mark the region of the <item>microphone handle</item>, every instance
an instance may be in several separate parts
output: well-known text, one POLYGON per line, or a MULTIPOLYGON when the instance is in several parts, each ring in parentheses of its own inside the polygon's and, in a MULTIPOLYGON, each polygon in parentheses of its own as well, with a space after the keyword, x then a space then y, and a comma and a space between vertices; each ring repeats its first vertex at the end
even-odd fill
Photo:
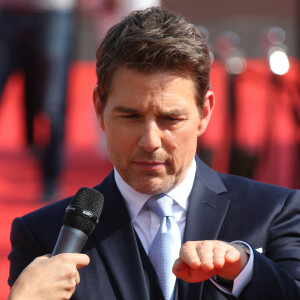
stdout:
POLYGON ((59 236, 52 254, 52 256, 62 253, 80 253, 88 238, 88 236, 83 232, 77 229, 67 226, 63 226, 61 229, 59 236))

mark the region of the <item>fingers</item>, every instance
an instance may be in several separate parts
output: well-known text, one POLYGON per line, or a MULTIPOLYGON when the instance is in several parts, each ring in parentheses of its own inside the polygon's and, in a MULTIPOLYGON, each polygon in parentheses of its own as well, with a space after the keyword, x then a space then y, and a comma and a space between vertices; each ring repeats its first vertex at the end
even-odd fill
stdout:
POLYGON ((76 275, 75 282, 77 286, 80 282, 80 279, 79 272, 77 272, 76 275))
POLYGON ((65 284, 64 282, 65 287, 66 288, 64 288, 67 293, 69 293, 69 298, 66 299, 68 299, 75 293, 76 287, 79 284, 80 280, 79 272, 77 270, 72 274, 70 274, 70 276, 65 278, 65 284))
POLYGON ((240 260, 240 253, 239 251, 235 251, 237 250, 235 246, 233 244, 232 247, 229 248, 226 252, 224 257, 226 261, 226 262, 231 263, 232 263, 238 260, 239 258, 240 260))
POLYGON ((229 244, 219 241, 212 241, 207 240, 203 241, 188 242, 183 245, 180 251, 180 259, 187 264, 190 268, 200 268, 200 267, 204 270, 210 271, 215 268, 222 268, 225 262, 225 256, 227 252, 231 246, 229 244))
POLYGON ((213 246, 212 241, 204 241, 196 245, 196 248, 199 260, 200 263, 203 270, 205 271, 209 271, 213 270, 214 266, 213 261, 214 263, 214 250, 213 246))
POLYGON ((180 250, 180 257, 181 261, 185 263, 191 268, 195 269, 200 267, 201 265, 200 257, 199 256, 199 252, 200 252, 197 248, 194 242, 185 242, 187 243, 183 244, 180 250))
POLYGON ((237 247, 222 241, 205 241, 190 241, 181 246, 180 257, 174 264, 173 269, 174 274, 179 278, 189 282, 198 282, 206 280, 214 275, 218 275, 225 278, 231 279, 236 277, 245 265, 247 262, 248 257, 244 258, 243 257, 239 248, 237 247))
POLYGON ((51 258, 55 259, 56 258, 60 265, 62 278, 61 277, 61 281, 62 287, 65 291, 70 297, 66 299, 68 299, 75 293, 76 287, 80 282, 80 276, 78 270, 79 269, 89 264, 90 260, 88 256, 84 254, 72 253, 73 254, 67 253, 68 254, 63 253, 65 254, 60 254, 55 256, 51 258))
POLYGON ((68 299, 72 297, 71 296, 75 293, 76 287, 80 282, 80 278, 79 273, 77 270, 74 274, 74 276, 71 276, 69 280, 69 286, 65 288, 66 292, 69 293, 69 297, 65 297, 68 299))

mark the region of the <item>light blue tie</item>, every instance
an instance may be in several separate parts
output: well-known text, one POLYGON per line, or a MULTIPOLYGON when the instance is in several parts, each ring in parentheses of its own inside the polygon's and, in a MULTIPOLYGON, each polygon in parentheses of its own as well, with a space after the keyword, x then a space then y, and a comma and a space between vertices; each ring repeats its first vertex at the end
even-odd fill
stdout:
POLYGON ((172 205, 173 207, 173 199, 163 193, 152 197, 147 201, 146 205, 149 209, 157 214, 161 218, 160 227, 150 247, 148 255, 156 271, 164 297, 167 300, 174 299, 174 290, 176 279, 175 275, 172 273, 172 269, 174 262, 178 257, 181 243, 180 231, 176 221, 173 216, 172 205))

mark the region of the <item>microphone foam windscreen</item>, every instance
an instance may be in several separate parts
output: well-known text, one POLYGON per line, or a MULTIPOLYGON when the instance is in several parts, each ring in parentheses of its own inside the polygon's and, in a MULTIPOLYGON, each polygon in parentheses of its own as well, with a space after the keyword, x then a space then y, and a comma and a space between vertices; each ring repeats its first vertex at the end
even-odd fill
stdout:
POLYGON ((104 201, 104 197, 100 192, 92 188, 82 187, 78 191, 71 201, 69 206, 67 207, 63 222, 63 225, 69 226, 77 229, 83 232, 89 236, 92 232, 98 222, 102 209, 104 201))

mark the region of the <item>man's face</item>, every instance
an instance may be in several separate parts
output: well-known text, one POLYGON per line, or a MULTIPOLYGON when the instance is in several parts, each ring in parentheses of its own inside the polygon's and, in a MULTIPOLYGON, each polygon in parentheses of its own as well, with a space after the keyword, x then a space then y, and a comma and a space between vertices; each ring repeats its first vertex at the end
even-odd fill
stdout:
POLYGON ((205 97, 205 102, 202 114, 198 110, 196 102, 196 91, 194 83, 191 79, 168 73, 158 73, 147 75, 123 67, 117 70, 112 83, 104 110, 101 107, 101 100, 94 89, 94 104, 100 125, 106 134, 107 149, 111 161, 123 179, 138 192, 149 194, 156 194, 170 190, 183 180, 196 152, 197 138, 204 132, 209 120, 214 103, 214 96, 212 92, 208 92, 205 97))

